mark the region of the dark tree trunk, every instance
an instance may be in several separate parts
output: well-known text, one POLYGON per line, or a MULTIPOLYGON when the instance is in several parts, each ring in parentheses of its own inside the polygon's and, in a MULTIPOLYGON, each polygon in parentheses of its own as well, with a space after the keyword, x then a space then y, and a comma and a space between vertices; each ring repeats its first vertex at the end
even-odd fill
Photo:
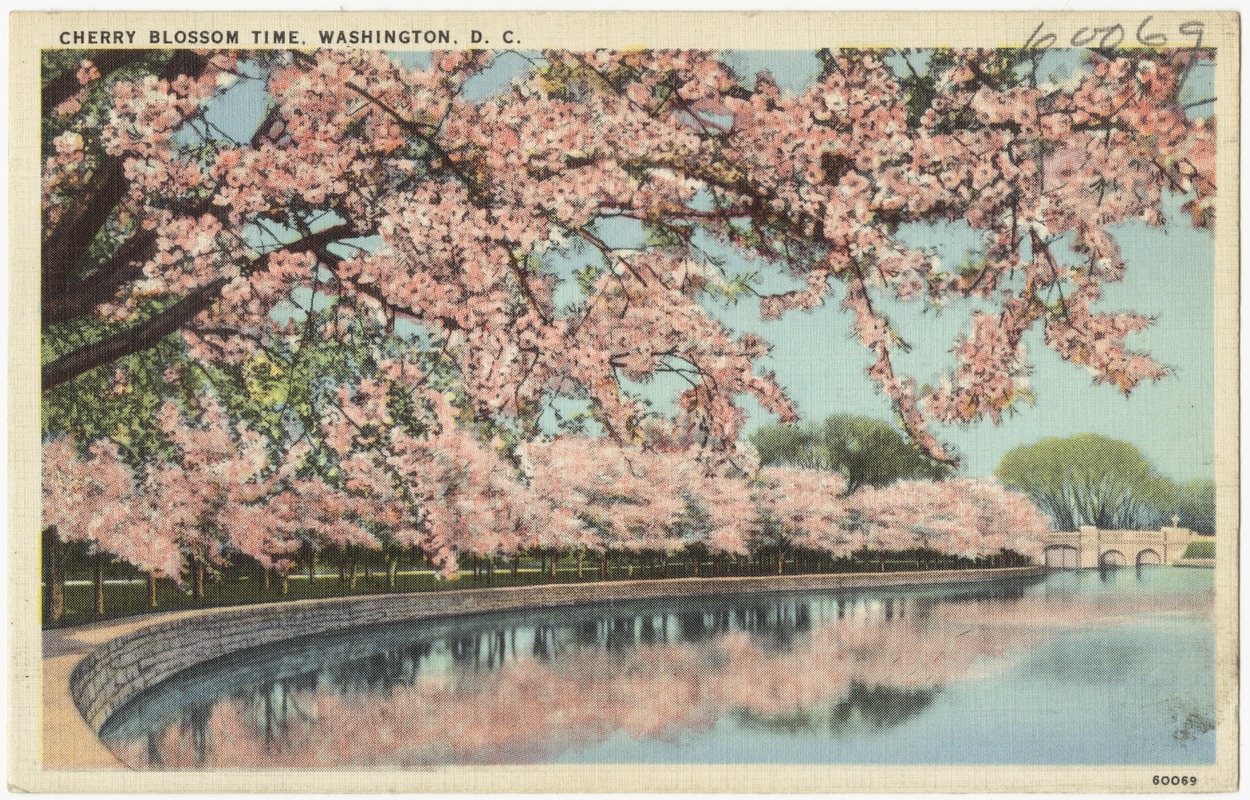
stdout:
POLYGON ((316 577, 316 548, 310 547, 308 552, 307 565, 310 592, 315 583, 316 577))
POLYGON ((204 595, 204 567, 201 561, 197 558, 192 560, 193 599, 203 599, 204 595))
POLYGON ((157 579, 154 572, 148 572, 148 602, 149 608, 158 608, 157 587, 157 579))
POLYGON ((46 552, 45 572, 46 592, 45 621, 50 622, 56 622, 64 617, 64 581, 61 543, 55 525, 45 530, 44 537, 46 552))
POLYGON ((102 615, 105 609, 104 604, 103 562, 103 556, 101 552, 97 551, 94 556, 93 564, 94 602, 94 613, 97 615, 102 615))

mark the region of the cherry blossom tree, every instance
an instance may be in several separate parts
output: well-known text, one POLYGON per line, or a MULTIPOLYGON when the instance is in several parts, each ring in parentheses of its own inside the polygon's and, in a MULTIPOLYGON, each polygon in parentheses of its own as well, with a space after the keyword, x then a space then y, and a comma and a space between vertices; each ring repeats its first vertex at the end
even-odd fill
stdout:
POLYGON ((1049 530, 1048 521, 1026 495, 1006 489, 995 481, 983 479, 951 479, 944 481, 904 481, 883 488, 865 487, 849 498, 858 522, 876 548, 898 550, 924 548, 971 557, 991 555, 1006 549, 1031 556, 1039 552, 1042 539, 1049 530))
MULTIPOLYGON (((1196 224, 1212 225, 1214 122, 1188 116, 1176 98, 1194 50, 1100 57, 1066 84, 1048 84, 995 51, 943 52, 926 75, 929 92, 909 91, 878 53, 826 54, 824 74, 802 93, 782 92, 768 75, 737 76, 711 53, 685 51, 551 52, 500 95, 471 101, 464 86, 492 62, 492 53, 435 53, 428 67, 407 68, 380 53, 340 52, 248 54, 176 52, 137 77, 118 67, 107 77, 89 58, 77 66, 78 92, 62 72, 49 77, 48 162, 45 169, 45 329, 92 316, 127 326, 56 356, 43 367, 45 389, 179 332, 196 355, 209 360, 240 359, 291 328, 271 312, 298 289, 324 293, 346 309, 412 320, 447 345, 476 412, 528 419, 549 393, 585 393, 609 435, 627 441, 641 414, 624 381, 675 370, 693 378, 679 399, 684 423, 699 427, 710 446, 733 443, 743 420, 733 400, 745 392, 786 418, 794 413, 774 381, 751 370, 768 345, 751 337, 733 338, 696 300, 718 282, 691 235, 695 227, 798 276, 807 288, 764 298, 767 317, 822 302, 834 280, 842 281, 857 336, 879 357, 870 372, 895 402, 909 431, 938 455, 925 422, 996 418, 1025 392, 1021 334, 1044 324, 1048 346, 1125 390, 1164 371, 1122 343, 1149 322, 1139 315, 1095 312, 1102 284, 1119 279, 1126 268, 1109 227, 1134 218, 1162 225, 1164 192, 1190 193, 1187 208, 1196 224), (974 312, 948 381, 927 391, 895 373, 891 355, 902 343, 871 299, 880 288, 924 303, 976 296, 998 309, 974 312), (970 274, 952 275, 930 254, 904 245, 893 233, 902 223, 959 219, 986 236, 987 258, 970 274), (249 141, 236 141, 215 130, 207 110, 238 80, 264 80, 273 104, 249 141), (557 309, 553 290, 569 281, 544 261, 543 252, 572 239, 602 253, 602 266, 582 282, 583 302, 557 309), (615 250, 594 232, 594 221, 610 216, 645 220, 663 233, 644 251, 615 250), (371 234, 382 244, 344 257, 342 245, 371 234), (1054 245, 1067 236, 1078 260, 1063 264, 1054 245)), ((333 333, 333 314, 315 323, 333 333)))
POLYGON ((847 481, 839 474, 822 470, 781 467, 769 467, 761 470, 757 479, 756 499, 764 520, 761 531, 762 537, 774 551, 777 575, 782 573, 788 549, 795 546, 841 555, 849 553, 854 547, 855 538, 846 523, 847 503, 843 496, 847 481))
MULTIPOLYGON (((202 565, 233 549, 285 571, 301 547, 312 570, 317 546, 419 547, 447 574, 463 553, 489 558, 525 548, 674 551, 700 529, 718 552, 736 553, 752 524, 744 506, 717 505, 736 485, 708 489, 707 478, 750 479, 754 468, 738 463, 746 397, 785 422, 797 412, 774 376, 759 366, 770 345, 756 334, 735 334, 714 312, 719 301, 755 291, 765 319, 823 304, 838 286, 855 335, 873 355, 868 373, 891 403, 905 432, 937 462, 956 461, 930 424, 993 420, 1034 393, 1022 337, 1040 328, 1047 347, 1125 393, 1168 372, 1125 341, 1150 323, 1143 314, 1100 310, 1103 288, 1126 274, 1115 226, 1133 220, 1165 225, 1164 195, 1180 195, 1192 225, 1214 225, 1215 118, 1191 115, 1178 98, 1199 50, 1094 54, 1063 83, 1039 78, 1040 54, 1026 51, 821 52, 822 73, 802 91, 782 90, 769 74, 737 75, 719 53, 699 51, 543 52, 500 90, 482 97, 474 81, 518 54, 438 52, 413 67, 377 51, 177 51, 47 53, 43 92, 42 377, 49 435, 78 434, 83 405, 97 402, 99 386, 172 373, 164 388, 147 383, 159 409, 159 442, 124 459, 149 493, 186 495, 186 520, 172 516, 179 546, 202 565), (966 309, 969 318, 945 377, 922 385, 895 363, 908 344, 883 309, 885 296, 900 304, 966 309), (899 236, 901 226, 956 221, 982 236, 985 252, 973 268, 957 270, 899 236), (245 86, 260 86, 267 105, 248 132, 228 131, 216 114, 245 86), (765 292, 711 251, 708 242, 790 279, 797 288, 765 292), (596 437, 551 437, 551 418, 570 403, 585 408, 596 437), (679 382, 670 414, 649 407, 638 387, 661 377, 679 382), (646 241, 622 243, 603 231, 610 220, 635 223, 646 241), (196 386, 222 399, 207 409, 196 386), (280 525, 264 527, 266 506, 280 525), (184 480, 160 465, 180 464, 184 480)), ((767 513, 819 520, 800 527, 833 551, 842 546, 833 509, 782 509, 778 499, 767 513)), ((834 503, 821 485, 810 503, 834 503)))
POLYGON ((47 547, 45 579, 47 598, 45 607, 46 619, 54 622, 64 614, 63 581, 61 543, 71 541, 85 542, 93 557, 94 610, 97 615, 105 612, 103 558, 110 553, 150 573, 153 582, 157 576, 178 577, 180 568, 179 548, 170 528, 157 519, 151 504, 155 496, 136 484, 133 473, 121 458, 116 444, 106 440, 95 442, 84 455, 72 439, 63 437, 45 442, 42 453, 43 467, 42 481, 43 519, 47 547))

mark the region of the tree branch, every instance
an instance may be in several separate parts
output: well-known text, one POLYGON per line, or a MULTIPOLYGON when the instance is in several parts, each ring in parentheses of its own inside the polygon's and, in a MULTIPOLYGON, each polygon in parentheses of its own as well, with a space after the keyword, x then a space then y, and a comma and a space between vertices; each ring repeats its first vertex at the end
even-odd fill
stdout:
MULTIPOLYGON (((60 104, 74 95, 83 88, 77 77, 78 67, 74 64, 43 86, 41 94, 42 113, 46 114, 60 104)), ((102 80, 119 69, 153 55, 157 51, 140 49, 97 50, 87 56, 100 74, 102 80)))
MULTIPOLYGON (((44 235, 41 264, 43 284, 53 294, 63 291, 68 276, 127 193, 128 185, 124 175, 122 158, 102 156, 103 162, 92 176, 90 183, 70 210, 44 235)), ((188 50, 174 51, 159 77, 169 81, 181 75, 198 77, 208 65, 206 59, 188 50)))
MULTIPOLYGON (((154 346, 166 336, 180 329, 211 305, 219 296, 228 279, 220 277, 194 290, 171 306, 131 328, 116 333, 71 352, 42 366, 41 385, 44 391, 54 388, 89 370, 154 346)), ((359 235, 350 225, 343 223, 309 235, 282 248, 291 252, 315 252, 336 239, 359 235)), ((246 275, 255 270, 269 254, 250 260, 241 272, 246 275)))
POLYGON ((138 276, 141 267, 135 262, 141 262, 151 255, 156 241, 156 234, 152 231, 142 231, 132 236, 120 245, 109 261, 94 272, 68 286, 55 287, 50 285, 43 286, 42 309, 42 326, 75 319, 88 313, 96 306, 112 297, 122 285, 138 276))
POLYGON ((47 391, 68 381, 89 370, 151 347, 167 336, 185 325, 214 301, 228 281, 224 278, 219 278, 192 292, 168 308, 133 328, 111 335, 44 365, 41 371, 41 389, 47 391))

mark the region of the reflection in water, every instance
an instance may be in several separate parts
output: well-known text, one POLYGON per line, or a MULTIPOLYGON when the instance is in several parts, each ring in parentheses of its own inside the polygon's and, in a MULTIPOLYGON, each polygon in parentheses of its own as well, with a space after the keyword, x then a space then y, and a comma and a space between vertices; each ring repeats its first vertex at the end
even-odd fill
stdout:
MULTIPOLYGON (((1063 646, 1067 632, 1139 624, 1142 619, 1206 619, 1211 610, 1210 580, 1198 591, 1148 591, 1068 574, 1051 575, 1043 582, 1006 582, 962 590, 940 589, 844 594, 815 593, 631 604, 469 618, 354 631, 306 639, 229 656, 177 677, 138 697, 110 719, 101 737, 127 764, 138 767, 307 767, 351 765, 415 766, 441 764, 542 763, 619 741, 676 743, 721 735, 725 726, 754 735, 807 736, 837 741, 922 724, 947 686, 993 680, 1046 643, 1059 644, 1029 660, 1028 669, 1067 674, 1090 667, 1086 653, 1063 646)), ((1095 667, 1106 675, 1153 655, 1132 641, 1108 652, 1095 667)), ((1186 730, 1201 732, 1202 709, 1186 730)))
POLYGON ((900 689, 888 686, 868 686, 859 682, 852 682, 846 696, 832 705, 810 709, 806 708, 767 716, 745 709, 735 713, 735 719, 746 728, 761 729, 779 733, 818 732, 826 731, 836 738, 864 728, 877 729, 900 725, 930 707, 938 689, 900 689))

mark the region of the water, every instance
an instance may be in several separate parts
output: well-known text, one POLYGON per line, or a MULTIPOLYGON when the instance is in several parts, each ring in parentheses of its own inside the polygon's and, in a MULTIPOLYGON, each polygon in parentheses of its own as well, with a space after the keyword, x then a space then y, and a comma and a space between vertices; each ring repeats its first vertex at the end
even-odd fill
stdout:
POLYGON ((1148 566, 1135 569, 1052 573, 1044 578, 965 587, 808 593, 622 604, 406 624, 309 638, 226 657, 181 675, 139 696, 111 718, 100 736, 131 767, 304 767, 543 763, 1204 764, 1214 763, 1214 653, 1212 572, 1148 566))

